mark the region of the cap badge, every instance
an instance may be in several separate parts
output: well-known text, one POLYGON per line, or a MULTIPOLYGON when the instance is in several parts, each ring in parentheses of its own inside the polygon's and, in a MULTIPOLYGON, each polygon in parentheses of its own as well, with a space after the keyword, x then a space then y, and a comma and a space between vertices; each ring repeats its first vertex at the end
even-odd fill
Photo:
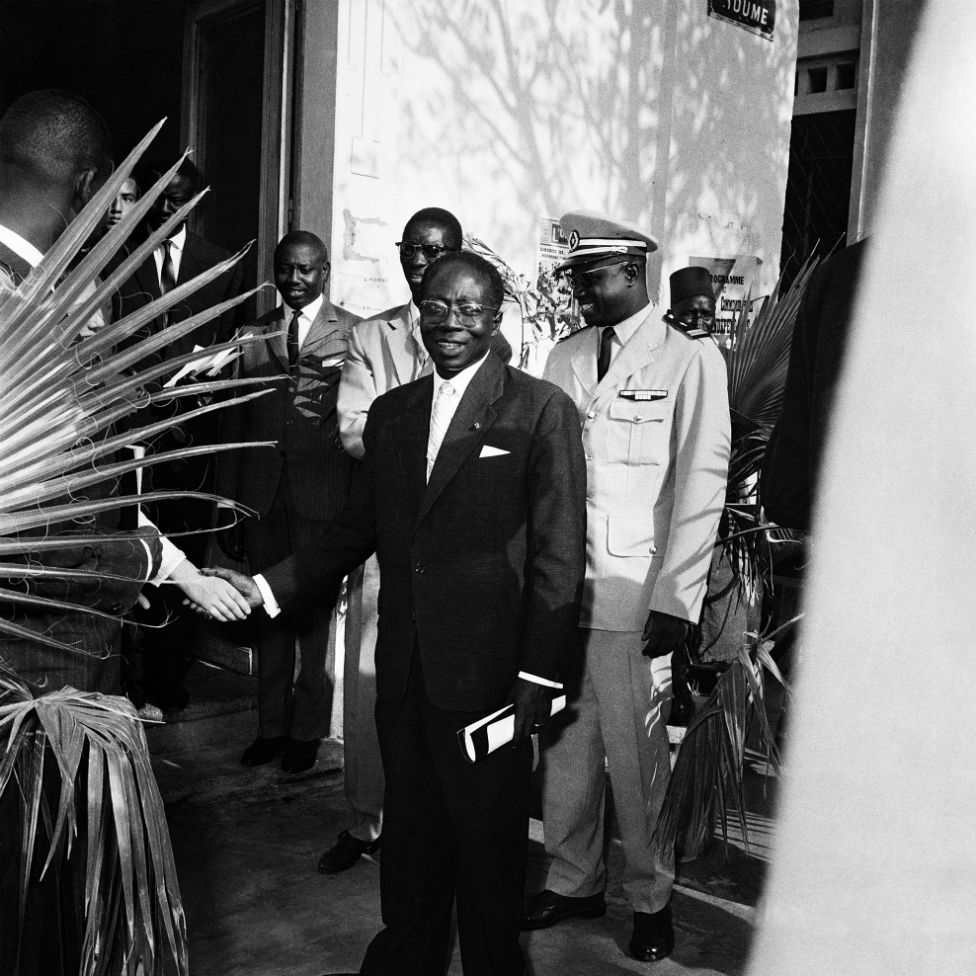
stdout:
POLYGON ((579 247, 580 237, 578 231, 574 230, 569 235, 568 243, 570 251, 574 251, 579 247))

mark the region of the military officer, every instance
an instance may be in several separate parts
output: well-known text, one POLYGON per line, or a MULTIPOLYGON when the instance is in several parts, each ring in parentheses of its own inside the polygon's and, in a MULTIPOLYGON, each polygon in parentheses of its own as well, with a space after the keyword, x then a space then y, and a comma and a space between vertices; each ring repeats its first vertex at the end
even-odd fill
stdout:
POLYGON ((636 225, 582 210, 560 218, 571 249, 560 269, 569 279, 587 326, 555 346, 543 376, 566 391, 578 406, 587 466, 587 566, 580 624, 585 656, 579 694, 561 726, 545 735, 543 812, 546 848, 552 859, 545 888, 527 901, 522 928, 545 928, 563 919, 604 915, 605 866, 603 859, 604 769, 608 757, 615 809, 625 856, 623 887, 635 912, 630 954, 641 960, 661 959, 672 951, 674 939, 670 908, 673 867, 655 861, 651 841, 670 773, 666 720, 669 703, 670 653, 683 645, 700 614, 711 553, 725 492, 730 442, 730 422, 724 360, 706 331, 652 311, 646 285, 646 259, 658 243, 636 225))

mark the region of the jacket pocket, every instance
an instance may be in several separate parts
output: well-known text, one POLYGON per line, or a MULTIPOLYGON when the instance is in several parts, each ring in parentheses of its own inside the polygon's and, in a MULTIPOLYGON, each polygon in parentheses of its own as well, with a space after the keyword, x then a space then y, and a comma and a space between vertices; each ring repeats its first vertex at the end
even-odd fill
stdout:
POLYGON ((634 519, 622 517, 608 516, 607 523, 607 550, 610 555, 624 557, 642 557, 648 560, 655 552, 653 522, 648 519, 634 519))
POLYGON ((611 459, 626 459, 628 464, 660 464, 666 462, 667 456, 671 407, 667 400, 655 401, 632 401, 617 399, 609 404, 609 427, 611 459))

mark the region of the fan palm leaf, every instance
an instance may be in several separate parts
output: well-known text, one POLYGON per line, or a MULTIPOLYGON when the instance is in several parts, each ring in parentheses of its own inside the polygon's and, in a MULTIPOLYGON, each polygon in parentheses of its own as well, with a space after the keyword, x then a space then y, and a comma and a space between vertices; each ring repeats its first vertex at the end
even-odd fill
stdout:
POLYGON ((188 972, 185 919, 159 792, 152 774, 143 729, 132 705, 124 699, 65 688, 36 697, 12 672, 0 668, 0 731, 7 745, 0 757, 0 795, 13 786, 22 798, 23 841, 19 884, 21 905, 25 905, 28 886, 55 869, 58 862, 72 857, 86 866, 83 901, 86 919, 83 936, 81 973, 91 976, 144 973, 148 976, 161 976, 167 958, 175 959, 178 973, 188 972), (57 775, 45 781, 45 767, 53 762, 57 775), (83 808, 87 830, 79 830, 79 813, 83 808))
MULTIPOLYGON (((178 209, 164 225, 109 264, 177 171, 180 159, 149 188, 131 212, 78 258, 143 151, 158 131, 159 125, 146 136, 65 230, 37 267, 16 287, 0 286, 0 507, 0 603, 27 611, 25 620, 0 617, 0 633, 71 655, 90 652, 30 628, 30 612, 107 614, 36 590, 39 581, 100 580, 118 578, 79 566, 67 570, 41 557, 69 547, 133 539, 132 533, 95 532, 91 522, 102 512, 130 504, 184 497, 219 500, 209 492, 149 492, 140 496, 88 497, 94 484, 167 461, 254 445, 247 444, 201 445, 120 461, 118 450, 136 442, 150 443, 172 425, 266 394, 267 390, 241 390, 251 380, 199 380, 168 390, 163 380, 200 356, 195 352, 160 363, 162 349, 249 297, 253 291, 140 339, 142 328, 240 260, 241 252, 121 319, 93 331, 88 326, 92 316, 182 222, 202 194, 178 209), (215 398, 168 420, 147 420, 143 407, 186 397, 215 398)), ((39 695, 0 661, 0 802, 17 805, 21 830, 18 931, 23 932, 27 893, 70 861, 82 885, 75 911, 83 921, 79 943, 81 976, 160 975, 167 959, 181 976, 187 972, 186 928, 162 803, 154 781, 143 731, 127 700, 64 688, 39 695)), ((265 337, 244 337, 207 350, 230 353, 265 337)), ((78 919, 58 916, 64 932, 73 931, 78 919)))
MULTIPOLYGON (((199 447, 119 461, 114 456, 119 449, 135 442, 149 442, 174 424, 263 395, 267 390, 242 392, 236 387, 256 384, 250 380, 218 380, 192 383, 176 389, 158 389, 162 377, 195 360, 193 352, 161 364, 158 355, 166 346, 248 298, 252 291, 118 349, 151 321, 230 268, 244 252, 223 261, 124 318, 85 335, 91 316, 182 222, 203 194, 198 194, 107 272, 105 267, 177 171, 180 159, 148 190, 128 216, 109 231, 72 267, 72 261, 101 221, 107 207, 160 126, 147 135, 63 233, 38 266, 15 288, 0 287, 0 343, 6 352, 0 367, 0 448, 4 460, 0 480, 0 557, 24 550, 23 533, 43 533, 31 538, 30 551, 44 551, 44 529, 73 525, 72 544, 106 540, 104 533, 86 535, 83 526, 99 513, 135 503, 135 499, 122 495, 104 499, 85 499, 84 490, 101 481, 181 457, 248 446, 240 444, 199 447), (131 429, 113 432, 114 426, 150 403, 185 397, 239 394, 186 411, 177 419, 138 423, 131 429)), ((177 496, 216 499, 211 493, 166 493, 143 494, 141 501, 167 500, 177 496)), ((219 345, 214 351, 235 350, 264 337, 250 337, 219 345)), ((0 578, 24 578, 19 566, 3 563, 0 578)), ((10 622, 0 616, 0 632, 13 633, 10 622)), ((28 594, 26 601, 44 607, 44 598, 28 594)))

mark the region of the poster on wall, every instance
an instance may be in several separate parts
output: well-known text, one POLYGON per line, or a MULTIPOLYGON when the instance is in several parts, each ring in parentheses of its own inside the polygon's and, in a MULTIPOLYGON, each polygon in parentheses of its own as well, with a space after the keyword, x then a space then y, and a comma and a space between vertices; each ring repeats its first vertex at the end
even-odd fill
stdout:
POLYGON ((750 324, 763 296, 757 295, 759 272, 762 262, 757 256, 741 255, 735 258, 693 256, 689 257, 689 265, 705 267, 711 275, 716 305, 716 317, 713 334, 720 345, 724 344, 723 336, 728 337, 744 306, 748 302, 748 320, 750 324))
POLYGON ((568 238, 563 234, 558 219, 544 217, 538 219, 538 227, 535 280, 538 286, 545 285, 547 291, 556 287, 558 283, 555 274, 555 269, 566 257, 569 251, 568 238))
POLYGON ((772 41, 774 31, 776 7, 776 0, 707 0, 708 8, 708 16, 727 22, 766 39, 772 41))

